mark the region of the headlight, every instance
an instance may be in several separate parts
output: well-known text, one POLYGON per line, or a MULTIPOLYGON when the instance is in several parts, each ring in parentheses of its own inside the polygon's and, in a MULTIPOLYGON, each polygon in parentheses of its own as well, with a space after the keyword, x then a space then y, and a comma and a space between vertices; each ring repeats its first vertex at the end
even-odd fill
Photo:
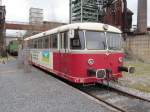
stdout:
POLYGON ((94 63, 94 59, 89 59, 88 62, 89 65, 93 65, 94 63))
POLYGON ((121 63, 123 62, 123 58, 121 57, 120 56, 118 61, 121 63))

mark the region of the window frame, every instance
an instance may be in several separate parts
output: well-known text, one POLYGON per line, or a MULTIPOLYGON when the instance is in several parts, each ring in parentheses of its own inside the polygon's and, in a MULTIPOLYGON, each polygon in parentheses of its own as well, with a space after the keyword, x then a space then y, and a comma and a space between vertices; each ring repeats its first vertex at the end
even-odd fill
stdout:
MULTIPOLYGON (((106 33, 107 42, 107 49, 110 51, 122 51, 123 43, 123 38, 121 33, 109 32, 106 33), (110 49, 109 48, 108 38, 109 38, 107 35, 109 33, 111 33, 120 35, 121 41, 121 48, 116 50, 110 49)), ((118 36, 118 38, 119 38, 119 37, 118 36)))
POLYGON ((69 41, 68 30, 67 31, 64 31, 59 33, 59 38, 60 38, 59 45, 60 45, 60 50, 66 50, 66 49, 69 49, 69 42, 68 41, 69 41), (62 35, 61 35, 63 33, 64 34, 64 37, 62 37, 62 35), (66 33, 66 40, 65 40, 65 33, 66 33), (66 43, 67 43, 67 44, 66 43), (66 44, 66 45, 65 45, 66 44))
POLYGON ((89 50, 93 51, 91 50, 96 51, 106 51, 108 46, 107 43, 107 37, 106 36, 107 32, 100 31, 90 30, 85 30, 85 36, 86 42, 86 46, 85 46, 87 50, 89 50), (86 34, 87 31, 96 32, 103 33, 105 38, 105 42, 106 46, 105 49, 88 49, 87 45, 87 41, 86 34))
POLYGON ((43 49, 49 49, 49 39, 48 35, 47 35, 43 37, 43 49), (47 42, 47 46, 46 44, 47 42), (47 41, 46 42, 46 40, 47 40, 47 41))
POLYGON ((43 49, 43 41, 42 37, 40 37, 36 40, 38 40, 38 47, 36 48, 40 49, 43 49), (41 41, 40 42, 40 40, 41 40, 41 41))
MULTIPOLYGON (((71 46, 71 39, 75 39, 75 37, 73 38, 69 38, 69 35, 68 38, 68 46, 69 50, 73 51, 77 51, 80 50, 81 51, 86 49, 86 43, 85 45, 86 41, 85 34, 85 30, 75 29, 73 30, 77 30, 79 32, 80 30, 83 34, 83 38, 84 44, 83 43, 84 47, 83 49, 82 47, 82 43, 81 45, 81 49, 72 49, 71 46)), ((81 40, 79 36, 79 38, 81 44, 81 40)))
POLYGON ((38 39, 33 39, 33 49, 38 49, 38 39), (36 46, 36 47, 35 48, 35 46, 36 46))
POLYGON ((58 40, 59 42, 58 33, 54 33, 52 34, 50 34, 50 41, 51 45, 50 49, 54 50, 58 50, 59 48, 59 44, 58 40), (57 42, 57 47, 53 47, 54 42, 53 44, 53 37, 54 39, 53 35, 55 36, 56 34, 57 42))

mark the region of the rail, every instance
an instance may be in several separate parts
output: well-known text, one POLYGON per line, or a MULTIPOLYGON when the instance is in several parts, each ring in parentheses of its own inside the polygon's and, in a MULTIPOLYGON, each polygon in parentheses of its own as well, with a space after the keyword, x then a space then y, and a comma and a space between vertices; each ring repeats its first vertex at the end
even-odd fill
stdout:
POLYGON ((59 76, 51 75, 54 77, 60 80, 76 89, 83 93, 88 95, 88 96, 92 97, 97 100, 101 103, 107 104, 106 105, 114 110, 121 112, 149 112, 150 110, 150 100, 128 93, 121 90, 109 87, 105 85, 95 84, 97 85, 91 86, 80 86, 69 82, 63 79, 58 77, 59 76))
POLYGON ((107 105, 112 107, 117 110, 121 112, 149 112, 150 108, 148 105, 150 105, 150 100, 131 94, 118 89, 109 87, 109 89, 105 89, 108 88, 107 86, 103 85, 103 90, 101 89, 97 86, 93 87, 96 88, 94 90, 92 86, 91 88, 90 86, 86 91, 85 87, 84 89, 80 88, 76 88, 83 92, 96 99, 106 104, 107 105), (142 108, 139 107, 144 107, 144 109, 142 108), (134 102, 134 104, 131 103, 134 102), (139 110, 142 109, 144 110, 139 110), (135 106, 136 104, 136 108, 135 106), (119 105, 120 104, 122 105, 119 105))

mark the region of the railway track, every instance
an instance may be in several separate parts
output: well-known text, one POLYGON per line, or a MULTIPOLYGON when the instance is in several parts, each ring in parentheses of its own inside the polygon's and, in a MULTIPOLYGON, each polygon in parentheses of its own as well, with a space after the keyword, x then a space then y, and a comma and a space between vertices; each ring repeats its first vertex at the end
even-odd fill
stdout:
MULTIPOLYGON (((105 85, 95 84, 97 85, 86 86, 73 84, 68 81, 57 76, 53 74, 50 74, 54 77, 71 86, 77 89, 83 93, 88 95, 99 101, 104 103, 105 104, 109 107, 113 108, 114 109, 118 112, 150 112, 150 100, 146 99, 143 98, 126 92, 113 88, 109 87, 105 85)), ((47 71, 44 72, 48 73, 47 71)))
POLYGON ((105 86, 102 86, 99 85, 95 86, 81 87, 77 87, 79 90, 83 92, 100 101, 101 102, 102 102, 111 107, 121 112, 150 112, 150 101, 146 99, 140 98, 142 97, 135 96, 131 94, 127 93, 123 91, 118 90, 113 88, 109 88, 105 86))

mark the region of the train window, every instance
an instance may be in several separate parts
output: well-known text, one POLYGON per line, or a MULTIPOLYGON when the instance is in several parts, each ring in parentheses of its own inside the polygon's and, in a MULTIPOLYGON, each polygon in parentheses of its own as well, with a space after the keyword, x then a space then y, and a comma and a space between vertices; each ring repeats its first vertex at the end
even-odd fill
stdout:
POLYGON ((30 40, 30 44, 29 47, 32 48, 33 48, 33 40, 30 40))
POLYGON ((42 46, 43 42, 43 39, 38 39, 38 48, 41 48, 39 49, 43 48, 43 44, 42 46))
POLYGON ((31 48, 34 48, 34 42, 35 41, 31 40, 31 48))
POLYGON ((59 43, 61 43, 60 47, 62 48, 60 49, 67 49, 68 47, 67 48, 68 44, 68 32, 64 32, 60 33, 60 38, 61 42, 59 43))
POLYGON ((49 40, 48 44, 50 44, 48 46, 50 47, 48 48, 52 48, 52 41, 50 40, 52 40, 50 35, 48 36, 49 40))
POLYGON ((28 44, 28 48, 32 48, 32 40, 28 40, 27 42, 28 44))
POLYGON ((108 48, 110 50, 121 50, 122 46, 122 38, 121 34, 113 33, 107 33, 106 36, 107 34, 108 48))
POLYGON ((27 40, 27 47, 28 47, 32 46, 29 44, 31 44, 31 40, 27 40))
POLYGON ((33 40, 33 47, 36 48, 37 48, 37 44, 38 44, 37 40, 33 40))
POLYGON ((49 48, 49 38, 47 37, 46 36, 43 40, 43 48, 49 48))
POLYGON ((51 37, 52 48, 57 49, 58 47, 58 41, 57 34, 52 34, 51 37))
POLYGON ((106 43, 106 38, 103 32, 90 31, 86 31, 86 36, 87 44, 87 48, 90 50, 105 50, 107 48, 106 43))
POLYGON ((72 37, 70 40, 70 49, 73 49, 80 50, 85 48, 85 44, 84 35, 83 31, 81 31, 75 30, 75 34, 73 39, 72 37))

